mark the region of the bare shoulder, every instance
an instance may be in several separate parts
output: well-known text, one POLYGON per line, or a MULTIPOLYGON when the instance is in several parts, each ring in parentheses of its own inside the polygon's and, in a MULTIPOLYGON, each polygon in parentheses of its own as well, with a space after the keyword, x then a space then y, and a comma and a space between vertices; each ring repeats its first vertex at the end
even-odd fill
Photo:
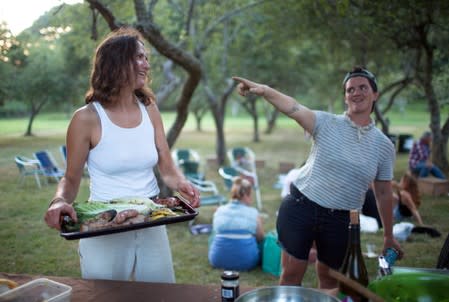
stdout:
POLYGON ((157 102, 153 102, 145 106, 148 113, 155 113, 160 114, 158 107, 156 103, 157 102))
POLYGON ((412 199, 411 194, 406 190, 401 190, 400 193, 402 198, 405 198, 412 199))
POLYGON ((162 118, 159 110, 157 104, 153 102, 153 103, 150 104, 146 106, 146 109, 148 113, 153 124, 156 125, 162 124, 162 118))
POLYGON ((95 108, 91 103, 80 108, 75 111, 70 122, 68 131, 68 135, 73 136, 73 135, 78 137, 82 136, 91 138, 92 133, 99 133, 101 127, 99 119, 95 108))
POLYGON ((95 108, 91 103, 80 108, 75 111, 72 117, 72 122, 79 123, 86 123, 90 124, 95 123, 99 120, 98 119, 97 113, 95 108))

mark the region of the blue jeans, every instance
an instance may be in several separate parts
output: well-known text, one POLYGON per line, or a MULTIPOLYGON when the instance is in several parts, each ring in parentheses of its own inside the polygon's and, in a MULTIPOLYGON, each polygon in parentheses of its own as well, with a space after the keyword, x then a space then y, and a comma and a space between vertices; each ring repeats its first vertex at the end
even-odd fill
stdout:
POLYGON ((446 178, 442 172, 437 166, 433 165, 430 167, 429 167, 423 162, 421 162, 417 164, 415 168, 412 169, 414 173, 418 174, 419 177, 426 177, 430 175, 428 174, 431 174, 438 178, 442 179, 446 179, 446 178))

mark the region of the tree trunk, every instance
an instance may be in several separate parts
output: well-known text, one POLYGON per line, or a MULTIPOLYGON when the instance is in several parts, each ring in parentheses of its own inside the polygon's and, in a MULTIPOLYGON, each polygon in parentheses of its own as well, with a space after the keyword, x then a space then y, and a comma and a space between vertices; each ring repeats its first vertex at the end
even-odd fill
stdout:
POLYGON ((271 134, 273 131, 276 125, 276 121, 279 115, 279 111, 275 109, 273 110, 267 114, 267 127, 265 131, 265 134, 271 134))
POLYGON ((255 100, 251 102, 251 111, 253 112, 252 117, 253 115, 253 131, 254 129, 253 136, 253 142, 259 142, 260 140, 259 129, 259 125, 258 121, 259 121, 258 117, 256 104, 256 100, 255 100))
POLYGON ((255 94, 251 94, 245 98, 247 100, 242 103, 241 104, 245 110, 249 113, 253 120, 253 142, 259 142, 260 140, 259 132, 258 119, 258 115, 256 103, 258 98, 255 94))
POLYGON ((34 100, 31 101, 30 116, 29 121, 27 127, 27 129, 24 135, 25 136, 31 136, 33 135, 32 131, 32 127, 34 120, 44 106, 47 102, 46 100, 41 102, 40 103, 34 100))
POLYGON ((446 173, 449 171, 449 164, 447 156, 447 138, 443 140, 442 129, 440 128, 441 122, 441 115, 440 108, 432 82, 433 80, 433 62, 434 57, 433 46, 428 44, 427 37, 427 32, 422 28, 417 28, 423 51, 423 60, 422 71, 418 79, 422 86, 427 100, 430 113, 430 128, 432 132, 433 139, 432 140, 432 161, 446 173))
POLYGON ((30 116, 28 122, 27 128, 25 133, 24 136, 32 136, 32 125, 37 114, 36 110, 32 109, 30 113, 30 116))
MULTIPOLYGON (((385 135, 388 135, 389 133, 389 121, 385 118, 384 117, 382 113, 378 108, 377 104, 376 103, 374 106, 374 111, 376 118, 376 124, 378 121, 381 125, 382 131, 385 135)), ((377 103, 377 101, 375 102, 377 103)))
POLYGON ((427 76, 423 84, 424 85, 424 89, 428 102, 430 114, 430 128, 432 132, 433 139, 432 140, 432 161, 439 167, 447 173, 449 170, 449 163, 447 157, 447 148, 448 136, 443 137, 442 131, 440 128, 441 121, 440 116, 440 110, 438 102, 436 98, 434 90, 431 84, 431 75, 429 80, 427 76))
POLYGON ((221 166, 225 164, 226 160, 226 146, 224 130, 224 115, 221 111, 216 108, 212 108, 212 112, 214 116, 214 120, 216 128, 216 150, 217 162, 219 166, 221 166))
POLYGON ((194 113, 194 115, 196 123, 196 130, 199 132, 203 131, 202 130, 201 121, 202 123, 202 115, 198 113, 194 113))

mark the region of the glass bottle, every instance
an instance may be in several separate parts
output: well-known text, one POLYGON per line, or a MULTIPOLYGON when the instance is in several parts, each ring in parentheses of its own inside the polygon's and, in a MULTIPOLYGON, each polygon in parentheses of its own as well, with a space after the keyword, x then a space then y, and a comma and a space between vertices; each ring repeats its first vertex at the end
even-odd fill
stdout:
MULTIPOLYGON (((350 214, 349 237, 348 244, 344 260, 340 271, 342 274, 366 287, 367 287, 369 282, 367 270, 364 261, 361 249, 360 240, 360 233, 359 212, 356 210, 351 210, 350 214)), ((340 283, 339 288, 340 291, 343 295, 348 296, 354 301, 368 301, 368 299, 350 287, 343 283, 340 283)))
POLYGON ((221 276, 221 292, 222 302, 232 302, 236 300, 239 295, 239 273, 234 271, 224 271, 221 276))

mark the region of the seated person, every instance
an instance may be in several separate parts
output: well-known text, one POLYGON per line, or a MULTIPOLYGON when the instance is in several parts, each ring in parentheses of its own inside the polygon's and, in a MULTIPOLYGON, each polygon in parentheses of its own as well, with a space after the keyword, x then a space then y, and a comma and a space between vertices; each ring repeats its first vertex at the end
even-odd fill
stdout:
POLYGON ((263 242, 264 234, 262 220, 257 209, 251 206, 253 200, 252 195, 252 185, 247 179, 235 176, 231 190, 231 200, 225 205, 220 206, 214 214, 212 223, 213 229, 213 233, 209 249, 208 256, 210 264, 214 267, 229 270, 247 271, 252 269, 260 263, 261 255, 259 248, 259 243, 263 242))
POLYGON ((406 172, 402 177, 399 183, 393 181, 393 198, 394 202, 393 207, 393 215, 396 221, 400 221, 406 218, 413 217, 421 227, 423 224, 422 219, 418 210, 418 208, 420 205, 420 196, 417 181, 413 176, 406 172))
MULTIPOLYGON (((413 217, 416 221, 418 225, 422 226, 423 222, 418 209, 420 205, 420 196, 417 181, 410 173, 405 173, 398 184, 396 181, 392 181, 393 191, 393 216, 396 222, 399 222, 407 218, 413 217)), ((362 214, 376 218, 380 228, 383 226, 378 212, 375 196, 371 188, 369 188, 366 194, 365 201, 362 210, 362 214)))
POLYGON ((424 132, 420 139, 414 143, 410 152, 409 159, 409 167, 411 171, 419 177, 427 177, 431 174, 438 178, 442 179, 446 178, 441 170, 437 166, 432 163, 431 158, 431 148, 432 136, 431 132, 424 132))
POLYGON ((379 228, 383 228, 382 220, 378 211, 375 195, 372 187, 370 186, 367 192, 366 191, 365 200, 362 209, 362 213, 363 215, 375 218, 378 224, 379 228))

